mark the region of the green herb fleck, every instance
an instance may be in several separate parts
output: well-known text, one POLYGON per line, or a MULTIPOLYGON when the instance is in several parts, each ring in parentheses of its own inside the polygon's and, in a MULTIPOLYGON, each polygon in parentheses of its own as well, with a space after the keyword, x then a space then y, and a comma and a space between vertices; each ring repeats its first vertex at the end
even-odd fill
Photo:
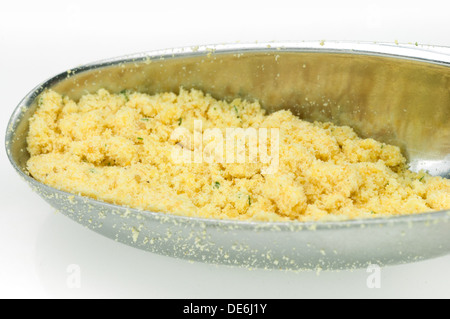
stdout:
POLYGON ((423 180, 425 176, 423 176, 418 180, 421 181, 423 180))
POLYGON ((143 118, 140 120, 145 121, 149 121, 151 119, 147 118, 143 118))
POLYGON ((220 183, 217 181, 215 182, 213 187, 217 189, 221 188, 220 187, 220 183))
POLYGON ((138 140, 143 141, 143 138, 141 137, 137 137, 138 140))
POLYGON ((96 170, 94 168, 90 168, 89 171, 91 173, 96 173, 96 170))
POLYGON ((239 113, 239 112, 236 106, 233 106, 234 110, 236 113, 237 118, 240 118, 239 113))
POLYGON ((371 211, 370 214, 378 214, 374 211, 371 211))
POLYGON ((415 42, 415 46, 418 46, 418 42, 415 42))
POLYGON ((127 102, 129 101, 129 97, 128 92, 126 89, 121 91, 120 90, 119 94, 124 96, 124 97, 127 102))
POLYGON ((382 144, 381 147, 382 150, 384 148, 384 144, 382 144))
POLYGON ((251 201, 251 197, 252 196, 248 195, 248 203, 250 207, 252 203, 251 201))
POLYGON ((180 118, 179 118, 178 122, 178 126, 180 126, 182 124, 182 120, 184 119, 180 118))

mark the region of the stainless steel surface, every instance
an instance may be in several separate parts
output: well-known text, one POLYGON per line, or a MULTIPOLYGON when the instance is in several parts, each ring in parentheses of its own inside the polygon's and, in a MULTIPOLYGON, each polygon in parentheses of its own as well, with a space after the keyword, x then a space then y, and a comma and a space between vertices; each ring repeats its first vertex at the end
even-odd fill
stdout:
POLYGON ((239 97, 259 100, 268 111, 287 108, 306 120, 328 121, 352 126, 360 135, 400 146, 408 158, 413 170, 426 169, 433 175, 450 176, 450 56, 448 48, 405 46, 390 44, 323 42, 294 43, 240 44, 177 49, 131 55, 87 65, 60 74, 38 86, 25 97, 12 115, 6 136, 6 149, 11 162, 21 176, 50 204, 79 223, 117 241, 148 251, 187 259, 241 266, 290 269, 329 269, 358 268, 373 263, 380 265, 404 263, 450 254, 450 211, 445 211, 393 218, 313 223, 288 222, 284 223, 247 222, 197 219, 143 211, 113 205, 60 191, 40 183, 27 174, 25 166, 28 157, 25 138, 28 128, 28 119, 36 107, 36 97, 47 87, 76 100, 85 93, 105 88, 115 92, 128 89, 149 93, 178 90, 180 86, 201 89, 220 99, 239 97))

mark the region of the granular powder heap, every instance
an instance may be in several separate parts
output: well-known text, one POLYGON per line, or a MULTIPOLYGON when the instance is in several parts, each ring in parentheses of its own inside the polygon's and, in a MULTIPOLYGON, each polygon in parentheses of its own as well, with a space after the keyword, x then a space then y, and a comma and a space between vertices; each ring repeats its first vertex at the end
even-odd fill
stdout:
MULTIPOLYGON (((433 177, 424 172, 414 173, 407 169, 406 161, 398 147, 358 137, 350 127, 302 120, 285 110, 266 115, 259 103, 236 99, 231 102, 219 101, 197 90, 151 95, 135 92, 110 93, 102 88, 95 94, 87 94, 77 103, 50 90, 41 95, 38 109, 30 120, 30 127, 27 139, 30 158, 27 164, 30 174, 39 181, 61 190, 120 205, 147 210, 194 217, 267 221, 319 221, 404 215, 450 208, 450 181, 440 177, 433 177), (179 162, 172 153, 177 148, 189 153, 206 154, 206 148, 221 146, 214 138, 200 143, 185 143, 172 133, 183 128, 191 137, 211 129, 218 130, 224 137, 228 128, 278 129, 277 159, 271 154, 272 162, 257 161, 253 162, 203 161, 179 162), (272 173, 266 169, 276 161, 277 167, 272 173), (201 121, 201 132, 196 132, 195 121, 201 121)), ((273 143, 268 136, 269 153, 273 143)))

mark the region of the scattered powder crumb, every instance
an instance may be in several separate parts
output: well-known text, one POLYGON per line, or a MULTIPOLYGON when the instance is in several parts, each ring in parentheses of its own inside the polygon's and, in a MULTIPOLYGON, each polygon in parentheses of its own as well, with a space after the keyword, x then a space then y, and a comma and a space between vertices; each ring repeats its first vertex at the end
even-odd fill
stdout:
POLYGON ((131 229, 133 242, 136 243, 138 239, 140 232, 137 228, 133 227, 131 229))

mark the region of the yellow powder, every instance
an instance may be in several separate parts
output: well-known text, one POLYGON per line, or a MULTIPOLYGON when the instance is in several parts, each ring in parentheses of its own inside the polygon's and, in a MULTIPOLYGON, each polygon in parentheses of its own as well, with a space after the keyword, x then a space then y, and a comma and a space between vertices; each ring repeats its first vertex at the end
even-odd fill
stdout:
POLYGON ((237 99, 229 103, 217 100, 196 90, 187 91, 182 89, 179 94, 164 93, 151 96, 135 92, 112 94, 105 90, 83 96, 77 103, 52 91, 44 92, 39 101, 39 107, 31 119, 27 143, 31 157, 28 162, 28 170, 38 181, 71 193, 84 195, 111 203, 153 211, 197 217, 228 219, 274 221, 297 220, 301 221, 330 220, 402 215, 450 208, 450 181, 439 177, 433 177, 423 172, 415 173, 407 170, 406 162, 398 147, 358 137, 350 127, 334 125, 330 123, 309 123, 284 110, 267 115, 257 102, 250 102, 237 99), (258 161, 254 163, 201 162, 197 163, 177 163, 171 153, 176 146, 192 153, 204 151, 209 143, 185 145, 172 135, 175 130, 183 128, 193 135, 200 132, 194 132, 194 120, 202 120, 202 131, 217 128, 225 137, 227 128, 279 128, 279 160, 276 172, 264 173, 269 164, 258 161))

